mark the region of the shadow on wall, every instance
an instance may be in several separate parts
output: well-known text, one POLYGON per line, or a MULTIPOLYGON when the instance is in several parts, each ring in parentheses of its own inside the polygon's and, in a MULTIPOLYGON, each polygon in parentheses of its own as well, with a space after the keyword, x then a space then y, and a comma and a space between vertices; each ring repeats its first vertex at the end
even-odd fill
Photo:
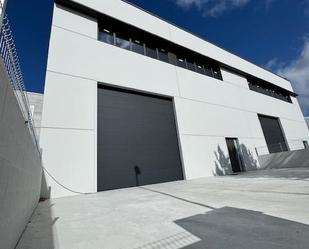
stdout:
MULTIPOLYGON (((216 159, 215 164, 215 168, 213 172, 214 176, 222 176, 229 175, 233 174, 233 172, 229 154, 225 154, 219 144, 217 148, 218 149, 214 152, 216 159)), ((251 171, 258 170, 259 166, 258 162, 254 157, 252 151, 251 151, 243 144, 240 145, 241 158, 241 162, 245 171, 251 171)))
POLYGON ((246 171, 251 171, 258 170, 259 168, 258 160, 255 159, 253 155, 253 152, 247 148, 244 144, 241 144, 240 147, 241 152, 242 156, 243 163, 245 167, 246 171))
POLYGON ((213 173, 216 176, 221 176, 228 175, 233 173, 229 156, 227 153, 227 156, 218 144, 217 151, 214 151, 215 156, 216 158, 215 165, 215 169, 213 173))

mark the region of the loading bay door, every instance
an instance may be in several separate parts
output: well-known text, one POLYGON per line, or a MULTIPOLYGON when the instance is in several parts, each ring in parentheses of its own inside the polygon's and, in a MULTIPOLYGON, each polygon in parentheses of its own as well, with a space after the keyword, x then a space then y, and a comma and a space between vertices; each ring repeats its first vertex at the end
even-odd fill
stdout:
POLYGON ((174 113, 173 100, 160 97, 107 87, 100 86, 98 89, 98 149, 97 188, 100 191, 144 185, 171 181, 182 180, 183 176, 174 113))
POLYGON ((278 118, 267 116, 262 115, 258 115, 262 128, 268 148, 270 153, 275 153, 284 151, 288 151, 288 148, 280 122, 278 118))

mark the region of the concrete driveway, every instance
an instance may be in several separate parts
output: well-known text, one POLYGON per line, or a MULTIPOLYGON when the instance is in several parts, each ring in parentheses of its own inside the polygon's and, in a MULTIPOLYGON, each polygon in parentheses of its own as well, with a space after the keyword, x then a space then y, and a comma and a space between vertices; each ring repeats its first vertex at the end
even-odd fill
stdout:
POLYGON ((167 249, 177 249, 181 248, 190 249, 273 249, 302 249, 309 248, 309 168, 261 171, 235 176, 206 178, 188 181, 184 181, 127 189, 103 192, 98 194, 56 199, 40 203, 17 248, 22 249, 152 249, 160 248, 167 249))

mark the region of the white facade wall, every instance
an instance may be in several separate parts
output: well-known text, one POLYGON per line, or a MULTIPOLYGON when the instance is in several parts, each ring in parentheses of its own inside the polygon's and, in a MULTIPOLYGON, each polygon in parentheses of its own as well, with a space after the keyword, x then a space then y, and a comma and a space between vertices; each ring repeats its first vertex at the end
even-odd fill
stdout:
MULTIPOLYGON (((258 113, 280 118, 287 140, 309 140, 309 132, 297 101, 294 97, 292 104, 251 91, 245 78, 222 68, 223 81, 202 75, 110 45, 97 41, 98 24, 96 20, 55 6, 50 46, 45 90, 41 138, 41 145, 43 149, 43 160, 46 168, 62 183, 76 191, 85 192, 96 192, 97 150, 97 90, 98 82, 145 92, 173 97, 179 135, 181 154, 183 161, 185 179, 190 179, 214 175, 216 168, 228 155, 225 137, 237 137, 249 155, 245 162, 257 160, 256 147, 267 147, 258 118, 258 113)), ((99 11, 168 39, 204 54, 207 56, 290 90, 292 89, 289 82, 240 58, 212 45, 134 7, 119 0, 77 0, 83 4, 99 11)), ((47 176, 48 183, 52 188, 52 196, 57 197, 73 194, 55 185, 47 176)))

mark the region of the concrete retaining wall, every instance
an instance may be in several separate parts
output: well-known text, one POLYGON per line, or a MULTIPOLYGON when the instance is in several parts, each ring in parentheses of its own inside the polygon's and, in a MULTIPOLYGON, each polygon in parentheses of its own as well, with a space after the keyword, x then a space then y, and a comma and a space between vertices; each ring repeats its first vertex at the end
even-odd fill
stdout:
POLYGON ((291 168, 298 168, 309 167, 309 149, 305 149, 303 150, 291 151, 287 152, 271 154, 267 155, 259 156, 259 160, 261 168, 266 169, 270 169, 291 168))
POLYGON ((33 139, 23 117, 22 113, 12 88, 3 69, 2 61, 0 64, 0 249, 10 249, 14 248, 27 223, 38 203, 40 193, 42 172, 40 155, 37 149, 33 139))

